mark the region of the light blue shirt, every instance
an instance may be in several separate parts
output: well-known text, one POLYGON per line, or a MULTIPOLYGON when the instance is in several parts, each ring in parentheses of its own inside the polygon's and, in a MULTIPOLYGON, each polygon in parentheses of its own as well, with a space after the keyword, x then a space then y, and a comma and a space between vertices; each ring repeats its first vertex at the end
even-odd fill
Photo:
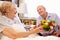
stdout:
MULTIPOLYGON (((52 13, 48 13, 48 15, 46 19, 49 20, 55 20, 58 26, 59 24, 60 27, 60 19, 57 15, 57 14, 52 13)), ((45 19, 40 16, 37 18, 37 24, 35 25, 39 25, 40 21, 45 19)), ((58 31, 58 27, 57 25, 54 29, 56 31, 58 31)))
MULTIPOLYGON (((48 15, 46 19, 49 20, 55 20, 58 26, 59 25, 60 27, 60 19, 57 15, 57 14, 52 13, 48 13, 48 15)), ((39 25, 40 21, 45 19, 40 16, 37 18, 37 25, 39 25)))

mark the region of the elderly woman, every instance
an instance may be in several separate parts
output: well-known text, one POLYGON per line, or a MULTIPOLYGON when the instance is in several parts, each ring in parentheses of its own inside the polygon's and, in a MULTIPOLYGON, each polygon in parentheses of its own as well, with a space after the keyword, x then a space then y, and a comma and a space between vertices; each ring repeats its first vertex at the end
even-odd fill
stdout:
MULTIPOLYGON (((0 7, 0 11, 2 15, 1 17, 0 15, 0 27, 1 31, 0 31, 2 35, 0 36, 5 36, 9 38, 15 39, 16 38, 21 38, 29 36, 30 34, 39 33, 41 31, 39 27, 36 28, 29 31, 22 32, 18 32, 11 26, 14 24, 18 24, 15 20, 14 22, 15 18, 14 20, 16 12, 16 10, 15 5, 10 2, 3 2, 1 6, 0 7)), ((21 25, 20 21, 19 24, 20 25, 21 25)), ((22 28, 18 28, 20 29, 22 28)), ((16 27, 17 27, 17 26, 16 25, 16 27)), ((23 27, 23 29, 24 29, 24 28, 23 27)), ((19 31, 20 31, 21 30, 19 30, 19 31)))

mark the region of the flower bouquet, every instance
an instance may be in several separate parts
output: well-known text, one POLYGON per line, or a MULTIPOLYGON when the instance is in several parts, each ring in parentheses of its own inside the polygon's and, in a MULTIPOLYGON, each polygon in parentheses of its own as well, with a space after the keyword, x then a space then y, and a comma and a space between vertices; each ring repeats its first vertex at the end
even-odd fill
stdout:
POLYGON ((53 29, 55 29, 53 28, 57 25, 56 24, 55 20, 44 20, 40 21, 40 22, 39 26, 40 24, 41 28, 42 26, 45 31, 49 31, 53 29))

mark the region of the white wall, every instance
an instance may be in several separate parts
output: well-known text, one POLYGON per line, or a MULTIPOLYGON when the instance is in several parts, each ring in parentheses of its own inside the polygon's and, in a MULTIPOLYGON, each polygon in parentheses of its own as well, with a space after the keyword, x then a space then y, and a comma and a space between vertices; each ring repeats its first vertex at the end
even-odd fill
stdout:
POLYGON ((38 17, 38 13, 37 13, 36 9, 38 5, 44 5, 46 8, 47 12, 53 13, 57 13, 57 14, 60 18, 59 14, 60 16, 60 0, 24 0, 27 5, 28 14, 24 15, 30 17, 38 17))

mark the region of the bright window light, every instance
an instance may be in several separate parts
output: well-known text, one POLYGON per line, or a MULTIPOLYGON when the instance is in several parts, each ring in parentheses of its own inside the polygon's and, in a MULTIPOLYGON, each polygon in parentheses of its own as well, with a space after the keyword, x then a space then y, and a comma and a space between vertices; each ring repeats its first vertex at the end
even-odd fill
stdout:
POLYGON ((56 13, 60 18, 60 0, 24 0, 27 5, 27 9, 28 13, 27 16, 30 17, 38 17, 39 16, 37 11, 36 10, 36 9, 38 5, 42 5, 45 6, 45 7, 47 11, 47 12, 52 13, 56 13))

